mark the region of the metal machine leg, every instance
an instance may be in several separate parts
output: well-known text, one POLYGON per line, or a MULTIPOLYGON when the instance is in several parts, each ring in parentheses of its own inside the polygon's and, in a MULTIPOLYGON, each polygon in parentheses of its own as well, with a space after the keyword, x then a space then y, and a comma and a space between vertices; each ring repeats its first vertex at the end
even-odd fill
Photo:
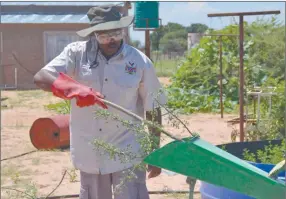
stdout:
POLYGON ((197 179, 191 177, 187 177, 187 181, 186 179, 187 184, 189 184, 189 199, 194 199, 194 192, 195 186, 197 179))

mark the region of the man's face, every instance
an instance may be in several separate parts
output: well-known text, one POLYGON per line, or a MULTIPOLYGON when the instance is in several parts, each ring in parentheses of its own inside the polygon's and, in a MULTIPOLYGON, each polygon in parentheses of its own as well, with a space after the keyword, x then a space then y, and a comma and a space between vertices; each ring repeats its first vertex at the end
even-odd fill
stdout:
POLYGON ((95 35, 100 46, 103 51, 108 55, 110 55, 116 53, 120 46, 121 42, 121 41, 123 38, 123 29, 115 29, 113 30, 103 31, 99 31, 95 33, 95 35))

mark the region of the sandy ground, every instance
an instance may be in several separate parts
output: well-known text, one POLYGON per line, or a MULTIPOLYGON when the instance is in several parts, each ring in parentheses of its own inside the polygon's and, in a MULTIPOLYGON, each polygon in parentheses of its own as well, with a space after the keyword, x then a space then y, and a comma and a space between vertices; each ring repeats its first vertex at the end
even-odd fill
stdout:
MULTIPOLYGON (((59 188, 52 195, 69 195, 78 194, 79 188, 79 177, 78 172, 73 167, 70 161, 69 151, 64 152, 55 150, 53 151, 40 151, 14 159, 1 162, 1 181, 2 187, 12 186, 17 189, 26 190, 30 193, 34 190, 38 191, 38 196, 44 196, 51 192, 57 185, 61 179, 64 170, 67 168, 68 172, 59 188), (32 188, 33 183, 36 188, 32 188)), ((8 106, 0 111, 2 115, 1 138, 1 159, 21 154, 35 149, 31 143, 29 135, 30 127, 35 120, 41 117, 49 117, 55 114, 44 109, 44 105, 60 101, 49 93, 38 90, 32 91, 3 91, 1 96, 9 98, 1 103, 8 106)), ((188 126, 190 130, 198 132, 202 138, 214 144, 230 142, 230 136, 231 128, 227 126, 226 121, 231 118, 236 117, 235 115, 225 115, 224 119, 220 119, 220 115, 206 114, 194 114, 189 116, 181 115, 180 118, 188 122, 188 126)), ((186 183, 186 177, 179 175, 171 175, 164 172, 158 177, 147 181, 149 191, 178 190, 188 190, 188 186, 186 183)), ((179 136, 189 136, 187 132, 182 133, 177 129, 168 124, 166 115, 164 117, 164 125, 165 129, 179 136)), ((172 195, 150 195, 152 199, 163 199, 188 198, 188 195, 170 194, 172 195)), ((12 196, 8 197, 6 192, 2 189, 1 198, 12 198, 12 196)), ((163 84, 168 84, 169 80, 166 78, 161 79, 163 84)), ((195 189, 198 193, 200 183, 198 182, 195 189)), ((167 143, 171 140, 163 140, 162 145, 167 143)), ((197 193, 196 199, 201 198, 197 193)))

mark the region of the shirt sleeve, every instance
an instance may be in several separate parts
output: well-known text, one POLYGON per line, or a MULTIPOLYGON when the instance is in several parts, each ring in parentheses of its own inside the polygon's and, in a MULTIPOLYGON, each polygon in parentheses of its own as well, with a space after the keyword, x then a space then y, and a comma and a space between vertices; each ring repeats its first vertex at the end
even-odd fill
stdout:
POLYGON ((148 58, 147 62, 144 68, 143 73, 142 79, 140 83, 139 90, 139 94, 142 99, 145 112, 146 111, 151 111, 160 106, 158 102, 163 105, 167 103, 167 97, 165 92, 164 92, 162 87, 156 74, 155 69, 152 63, 148 58))
POLYGON ((75 73, 76 61, 75 51, 74 50, 72 44, 70 44, 66 46, 63 51, 46 65, 42 68, 44 69, 53 72, 61 72, 73 77, 75 73))

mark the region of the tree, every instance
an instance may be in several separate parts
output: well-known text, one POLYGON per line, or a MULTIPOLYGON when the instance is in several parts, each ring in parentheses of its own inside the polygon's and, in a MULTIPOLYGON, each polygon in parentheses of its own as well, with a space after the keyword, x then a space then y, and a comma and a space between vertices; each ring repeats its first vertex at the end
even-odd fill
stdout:
POLYGON ((162 44, 162 49, 163 53, 176 52, 180 53, 184 53, 187 49, 187 41, 186 43, 187 37, 187 31, 184 29, 179 29, 179 30, 167 33, 164 36, 160 41, 161 46, 162 44))
POLYGON ((130 45, 138 49, 142 46, 140 41, 138 40, 131 40, 130 43, 130 45))
POLYGON ((179 30, 186 30, 186 26, 185 28, 183 25, 176 23, 170 22, 166 25, 163 25, 155 31, 150 34, 150 36, 151 46, 152 50, 160 50, 160 41, 164 36, 165 34, 179 30))
POLYGON ((187 28, 188 33, 204 33, 208 28, 208 26, 204 24, 198 23, 194 23, 192 24, 188 27, 187 28))

